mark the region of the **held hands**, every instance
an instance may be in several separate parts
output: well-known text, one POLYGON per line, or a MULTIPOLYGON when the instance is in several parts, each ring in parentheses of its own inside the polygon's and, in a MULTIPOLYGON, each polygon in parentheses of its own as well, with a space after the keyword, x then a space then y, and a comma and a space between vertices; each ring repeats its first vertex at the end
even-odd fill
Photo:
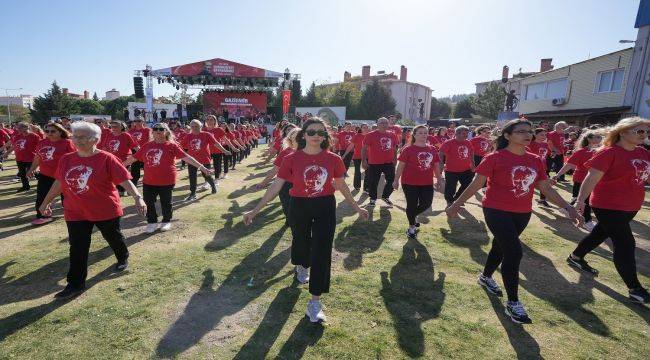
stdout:
POLYGON ((579 227, 583 225, 584 223, 584 219, 582 215, 580 214, 583 212, 584 208, 584 202, 582 202, 580 207, 582 207, 582 210, 578 211, 578 205, 577 203, 575 207, 569 206, 568 205, 565 209, 567 210, 568 214, 568 218, 571 219, 575 226, 579 227))
POLYGON ((232 153, 231 152, 226 150, 224 153, 227 155, 231 155, 232 153))
POLYGON ((33 170, 31 170, 27 172, 26 175, 28 178, 33 179, 35 176, 35 171, 33 170))
POLYGON ((147 208, 147 207, 142 197, 138 197, 135 201, 135 205, 138 213, 142 216, 146 216, 147 208))
POLYGON ((214 171, 211 169, 205 168, 207 167, 203 167, 199 170, 201 170, 201 172, 207 176, 214 174, 214 171))
POLYGON ((447 207, 445 211, 448 217, 450 218, 454 218, 458 216, 458 213, 459 211, 462 207, 462 205, 457 203, 456 201, 449 206, 447 207))
POLYGON ((52 211, 49 203, 47 203, 43 202, 39 208, 39 211, 43 216, 50 217, 52 216, 52 211))
POLYGON ((244 213, 243 218, 245 225, 251 225, 254 218, 257 214, 257 211, 255 210, 251 210, 251 211, 244 213))
POLYGON ((262 182, 258 184, 255 187, 259 190, 266 188, 268 184, 266 183, 262 182))
POLYGON ((360 218, 364 220, 365 221, 367 221, 369 217, 369 212, 365 209, 358 207, 358 209, 356 210, 360 218))
MULTIPOLYGON (((579 214, 580 214, 584 213, 584 209, 585 205, 584 201, 575 200, 577 201, 573 207, 573 209, 579 214)), ((569 211, 568 209, 567 207, 567 211, 569 211)))
POLYGON ((394 190, 398 190, 399 188, 399 181, 396 179, 395 179, 392 185, 392 186, 394 190))
POLYGON ((367 161, 363 161, 362 164, 361 163, 363 169, 366 170, 368 169, 368 163, 367 161))

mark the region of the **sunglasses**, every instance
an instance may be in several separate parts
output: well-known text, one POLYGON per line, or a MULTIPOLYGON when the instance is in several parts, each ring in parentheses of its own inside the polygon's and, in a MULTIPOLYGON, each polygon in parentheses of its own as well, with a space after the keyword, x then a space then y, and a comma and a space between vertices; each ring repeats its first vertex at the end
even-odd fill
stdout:
POLYGON ((525 135, 527 134, 529 135, 533 135, 534 133, 534 131, 530 130, 520 130, 516 131, 513 131, 513 133, 525 135))
POLYGON ((639 129, 635 131, 631 130, 630 131, 630 132, 640 136, 645 135, 648 133, 647 130, 641 129, 639 129))
POLYGON ((58 131, 59 130, 47 129, 43 131, 46 133, 49 134, 57 133, 58 131))
POLYGON ((161 127, 155 127, 151 129, 154 131, 161 131, 159 132, 165 131, 165 128, 161 127))
POLYGON ((327 137, 328 134, 327 131, 323 130, 308 130, 304 133, 309 136, 313 136, 317 135, 323 137, 327 137))

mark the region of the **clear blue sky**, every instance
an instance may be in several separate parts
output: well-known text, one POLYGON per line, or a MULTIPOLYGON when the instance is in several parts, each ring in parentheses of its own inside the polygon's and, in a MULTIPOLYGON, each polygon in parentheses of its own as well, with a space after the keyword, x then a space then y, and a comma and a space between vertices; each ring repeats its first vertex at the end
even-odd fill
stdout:
MULTIPOLYGON (((318 83, 341 80, 345 70, 360 75, 362 65, 371 65, 373 74, 378 70, 398 73, 401 64, 407 65, 409 80, 429 86, 437 97, 474 91, 474 83, 499 78, 502 66, 508 64, 511 70, 538 70, 540 58, 551 57, 557 67, 628 47, 617 42, 621 39, 635 39, 634 22, 639 0, 450 0, 390 1, 386 0, 270 1, 166 1, 117 0, 105 1, 6 1, 0 2, 0 32, 3 36, 0 54, 0 88, 24 88, 23 93, 38 95, 47 90, 53 80, 77 93, 86 89, 102 97, 105 91, 115 87, 124 94, 133 94, 132 71, 148 64, 160 68, 218 57, 282 72, 286 67, 302 75, 304 90, 312 80, 318 83)), ((167 95, 176 91, 170 85, 155 85, 154 96, 167 95)))

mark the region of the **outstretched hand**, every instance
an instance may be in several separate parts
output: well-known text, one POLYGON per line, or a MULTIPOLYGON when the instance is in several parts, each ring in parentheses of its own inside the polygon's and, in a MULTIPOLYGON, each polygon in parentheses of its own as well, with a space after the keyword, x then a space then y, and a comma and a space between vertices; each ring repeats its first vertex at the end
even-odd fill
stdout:
POLYGON ((453 218, 457 217, 461 207, 463 207, 455 202, 453 203, 444 210, 449 218, 453 218))
POLYGON ((369 217, 369 213, 366 209, 360 208, 357 211, 359 217, 365 221, 367 221, 369 217))
POLYGON ((244 213, 243 218, 244 224, 247 225, 251 225, 253 220, 257 213, 253 210, 254 211, 251 211, 244 213))

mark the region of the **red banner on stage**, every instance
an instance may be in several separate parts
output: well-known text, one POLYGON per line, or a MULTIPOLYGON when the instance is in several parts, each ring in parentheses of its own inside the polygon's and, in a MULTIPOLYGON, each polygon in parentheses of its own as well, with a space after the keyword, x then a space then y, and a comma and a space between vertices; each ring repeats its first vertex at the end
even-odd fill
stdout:
POLYGON ((290 105, 291 91, 292 90, 283 90, 282 93, 282 105, 283 113, 284 115, 288 114, 290 105))
POLYGON ((247 93, 225 92, 204 92, 203 97, 204 113, 209 114, 222 115, 224 110, 228 111, 230 117, 238 117, 242 116, 249 117, 253 117, 260 113, 266 113, 267 97, 266 93, 247 93))
POLYGON ((215 58, 216 59, 207 60, 173 67, 154 71, 154 73, 166 74, 178 76, 195 76, 206 75, 220 77, 248 77, 253 78, 276 77, 282 76, 282 74, 275 72, 223 59, 215 58))

